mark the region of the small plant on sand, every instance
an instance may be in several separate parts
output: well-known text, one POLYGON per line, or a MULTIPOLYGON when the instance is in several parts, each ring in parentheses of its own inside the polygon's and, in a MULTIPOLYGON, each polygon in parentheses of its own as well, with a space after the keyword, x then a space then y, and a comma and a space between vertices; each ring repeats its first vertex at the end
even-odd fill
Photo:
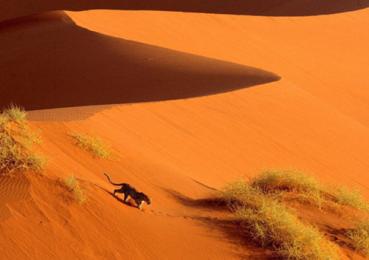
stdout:
POLYGON ((240 220, 243 231, 262 247, 266 247, 274 249, 279 256, 285 259, 339 259, 337 251, 335 247, 332 243, 325 239, 323 235, 317 230, 311 226, 302 222, 283 205, 277 201, 269 199, 263 199, 261 204, 254 208, 241 207, 234 213, 240 220))
POLYGON ((294 171, 265 171, 251 181, 252 186, 260 188, 263 192, 267 193, 279 191, 292 191, 301 193, 310 192, 319 192, 321 188, 317 180, 310 176, 294 171))
POLYGON ((86 197, 85 193, 80 186, 79 182, 74 175, 67 177, 64 181, 65 184, 71 192, 73 192, 75 198, 78 203, 82 204, 86 201, 86 197))
POLYGON ((42 169, 45 162, 44 158, 34 153, 32 149, 33 145, 39 142, 37 135, 29 128, 26 118, 26 112, 18 107, 13 106, 5 110, 0 113, 0 173, 10 173, 16 171, 32 170, 39 171, 42 169))
POLYGON ((318 181, 315 178, 296 171, 265 171, 260 175, 255 178, 251 181, 251 186, 255 187, 259 189, 263 192, 268 194, 273 193, 293 192, 297 196, 295 196, 299 201, 304 202, 315 205, 319 208, 321 208, 323 203, 325 202, 322 193, 322 188, 318 181))
POLYGON ((347 233, 348 238, 350 239, 350 243, 353 248, 357 251, 362 253, 367 256, 369 256, 369 221, 364 221, 357 224, 354 229, 349 230, 347 233))
POLYGON ((222 197, 228 204, 228 205, 232 207, 235 206, 249 205, 250 206, 259 203, 259 200, 263 198, 263 194, 260 191, 260 190, 256 188, 251 186, 246 182, 242 180, 240 180, 229 184, 223 189, 222 193, 222 197))
POLYGON ((360 192, 361 191, 353 190, 349 190, 349 189, 345 187, 340 187, 335 194, 335 198, 336 198, 338 204, 350 206, 357 209, 361 210, 365 210, 367 211, 369 210, 369 206, 360 192))
POLYGON ((334 245, 323 237, 315 228, 300 221, 280 200, 280 196, 268 189, 270 192, 264 192, 263 186, 255 185, 255 181, 250 184, 244 181, 237 181, 226 186, 222 192, 222 197, 227 203, 232 211, 240 222, 242 227, 242 231, 247 237, 251 237, 254 241, 263 247, 271 248, 281 257, 285 259, 339 259, 337 251, 334 245))
POLYGON ((111 152, 109 148, 107 146, 100 138, 94 137, 84 134, 73 133, 69 135, 75 140, 76 145, 85 150, 89 152, 94 156, 99 158, 106 159, 110 157, 111 156, 111 152))

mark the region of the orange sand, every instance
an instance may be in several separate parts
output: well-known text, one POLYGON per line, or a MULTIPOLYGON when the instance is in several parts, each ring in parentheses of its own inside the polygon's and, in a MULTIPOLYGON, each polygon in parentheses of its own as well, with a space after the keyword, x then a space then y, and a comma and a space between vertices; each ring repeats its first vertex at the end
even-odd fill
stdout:
POLYGON ((311 173, 326 182, 357 187, 369 196, 369 183, 367 178, 369 146, 369 52, 368 47, 369 1, 304 1, 309 8, 302 9, 302 1, 233 1, 233 6, 222 1, 215 7, 208 1, 182 1, 174 5, 166 2, 139 4, 127 1, 79 1, 79 5, 63 1, 36 1, 32 4, 20 4, 13 0, 1 4, 7 8, 0 10, 0 19, 7 21, 0 24, 0 106, 14 102, 34 111, 29 113, 33 126, 40 130, 44 142, 39 148, 49 159, 45 177, 31 177, 0 180, 0 210, 1 254, 8 259, 72 258, 73 259, 217 259, 262 258, 265 254, 224 231, 224 225, 219 224, 222 213, 194 206, 193 200, 210 195, 227 182, 243 176, 250 177, 265 168, 295 168, 311 173), (113 188, 104 180, 103 172, 110 172, 114 180, 128 182, 152 196, 153 204, 142 212, 122 204, 107 193, 113 188), (107 161, 97 160, 74 146, 67 134, 72 131, 85 132, 102 137, 113 146, 115 157, 107 161), (63 178, 72 174, 81 179, 90 199, 82 206, 73 203, 61 186, 54 183, 51 178, 63 178), (125 9, 157 10, 155 11, 132 11, 106 10, 75 12, 51 12, 25 18, 21 16, 52 10, 125 9))

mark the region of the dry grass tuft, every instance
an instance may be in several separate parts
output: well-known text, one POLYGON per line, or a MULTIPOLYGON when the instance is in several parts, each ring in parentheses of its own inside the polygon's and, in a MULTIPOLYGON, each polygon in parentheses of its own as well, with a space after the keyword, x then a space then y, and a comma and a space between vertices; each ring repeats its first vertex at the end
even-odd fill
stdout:
POLYGON ((237 181, 226 186, 222 193, 222 198, 227 201, 230 208, 241 222, 242 230, 247 237, 251 237, 254 241, 263 247, 274 249, 279 256, 286 259, 339 259, 337 251, 334 245, 323 237, 316 229, 303 223, 283 205, 277 193, 270 191, 267 193, 252 181, 252 185, 242 181, 237 181))
POLYGON ((300 172, 294 171, 265 171, 251 181, 251 186, 255 187, 259 189, 263 192, 267 194, 276 193, 282 194, 287 192, 295 194, 295 199, 301 202, 306 203, 317 206, 320 210, 324 204, 326 204, 325 198, 323 196, 322 187, 318 181, 314 177, 306 175, 300 172))
POLYGON ((321 187, 316 179, 312 177, 296 171, 265 171, 257 177, 252 180, 251 185, 260 189, 265 193, 269 193, 279 191, 296 192, 300 193, 317 192, 321 191, 321 187))
POLYGON ((32 146, 40 141, 37 136, 29 127, 26 118, 26 112, 20 108, 15 106, 13 106, 5 110, 0 113, 0 173, 10 173, 16 171, 32 170, 37 171, 42 170, 45 162, 44 158, 36 154, 32 150, 32 146))
POLYGON ((99 138, 90 136, 85 134, 74 133, 69 135, 75 140, 76 145, 85 150, 89 152, 94 156, 99 158, 106 159, 110 157, 111 156, 111 152, 107 145, 99 138))
POLYGON ((336 247, 332 243, 325 239, 323 235, 316 229, 309 225, 303 223, 282 204, 272 199, 263 199, 261 204, 254 208, 240 207, 235 213, 237 217, 241 220, 243 231, 262 247, 266 247, 274 249, 279 256, 285 259, 339 259, 336 247))
POLYGON ((78 203, 83 204, 86 200, 87 199, 85 193, 80 186, 79 182, 74 175, 67 177, 64 181, 65 185, 73 192, 75 198, 78 203))
POLYGON ((368 221, 365 221, 358 223, 354 229, 348 231, 347 234, 348 238, 350 239, 351 245, 355 250, 362 253, 367 256, 369 256, 369 223, 368 221))
POLYGON ((361 191, 353 190, 349 190, 349 189, 345 187, 340 187, 335 194, 335 198, 336 198, 338 204, 345 205, 361 210, 369 211, 369 206, 360 192, 361 191))

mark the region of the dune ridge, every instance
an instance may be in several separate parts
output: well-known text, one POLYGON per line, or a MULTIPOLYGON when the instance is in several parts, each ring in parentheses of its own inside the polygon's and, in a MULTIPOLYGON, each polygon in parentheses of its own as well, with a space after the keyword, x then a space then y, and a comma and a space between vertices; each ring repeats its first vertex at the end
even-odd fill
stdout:
POLYGON ((2 98, 3 102, 0 106, 5 107, 10 99, 14 104, 21 104, 28 110, 77 106, 115 104, 176 99, 219 93, 279 80, 279 76, 263 70, 185 53, 106 36, 76 26, 66 14, 58 12, 21 19, 3 24, 1 31, 5 38, 0 44, 1 54, 8 62, 1 67, 3 73, 0 79, 2 98), (47 34, 50 38, 41 38, 42 34, 47 34), (26 30, 31 27, 35 29, 26 30))
POLYGON ((95 9, 137 10, 189 12, 206 13, 243 15, 272 16, 305 16, 329 14, 352 11, 369 7, 369 0, 357 0, 353 1, 337 0, 330 1, 310 0, 250 0, 246 1, 240 0, 221 0, 216 2, 209 0, 204 1, 190 0, 186 0, 175 1, 171 0, 149 1, 139 1, 125 0, 121 1, 113 0, 97 0, 92 2, 87 0, 82 0, 77 3, 73 3, 63 0, 46 1, 48 0, 34 0, 26 2, 15 0, 2 0, 0 3, 3 7, 0 13, 0 20, 10 20, 16 18, 35 14, 47 11, 65 10, 74 11, 79 11, 95 9))

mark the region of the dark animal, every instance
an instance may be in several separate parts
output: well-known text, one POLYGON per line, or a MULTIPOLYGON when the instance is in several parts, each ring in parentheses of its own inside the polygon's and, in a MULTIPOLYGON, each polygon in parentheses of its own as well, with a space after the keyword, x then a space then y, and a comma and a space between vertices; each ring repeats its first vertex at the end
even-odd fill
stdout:
POLYGON ((115 196, 116 193, 123 193, 124 195, 124 202, 127 202, 128 198, 130 197, 135 201, 138 208, 141 209, 143 203, 147 203, 148 205, 152 204, 150 199, 147 195, 142 192, 138 192, 135 188, 126 183, 116 183, 112 182, 109 175, 105 173, 104 174, 108 180, 111 184, 116 186, 120 186, 120 188, 114 190, 113 195, 115 196))

